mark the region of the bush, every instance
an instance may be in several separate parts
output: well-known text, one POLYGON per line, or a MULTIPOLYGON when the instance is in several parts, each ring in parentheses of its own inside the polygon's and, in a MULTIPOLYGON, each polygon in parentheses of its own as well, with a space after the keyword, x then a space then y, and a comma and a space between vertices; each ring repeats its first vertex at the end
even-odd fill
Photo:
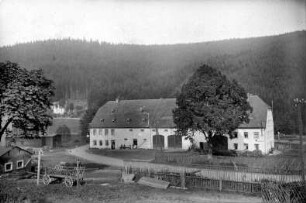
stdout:
POLYGON ((239 154, 240 156, 251 157, 262 157, 263 155, 261 150, 256 150, 252 151, 245 151, 239 154))
POLYGON ((213 150, 212 154, 216 156, 238 156, 237 152, 234 150, 213 150))

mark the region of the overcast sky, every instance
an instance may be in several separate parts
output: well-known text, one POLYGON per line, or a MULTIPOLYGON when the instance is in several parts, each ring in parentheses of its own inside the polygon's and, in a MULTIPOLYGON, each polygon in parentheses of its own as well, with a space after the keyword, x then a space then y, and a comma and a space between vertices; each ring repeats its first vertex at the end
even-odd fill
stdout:
POLYGON ((48 39, 56 39, 69 38, 95 40, 117 43, 144 44, 165 44, 197 42, 236 38, 252 37, 278 34, 300 30, 306 30, 306 4, 304 0, 155 0, 49 0, 1 0, 0 7, 0 46, 24 42, 48 39))

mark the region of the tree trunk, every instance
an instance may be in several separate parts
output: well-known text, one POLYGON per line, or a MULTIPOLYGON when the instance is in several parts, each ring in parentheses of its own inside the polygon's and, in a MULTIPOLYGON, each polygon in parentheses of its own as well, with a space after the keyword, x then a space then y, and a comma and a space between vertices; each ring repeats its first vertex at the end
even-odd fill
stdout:
POLYGON ((11 118, 10 119, 9 118, 3 127, 2 129, 1 127, 0 134, 0 141, 2 139, 2 135, 3 136, 5 131, 9 125, 12 121, 14 119, 11 118))

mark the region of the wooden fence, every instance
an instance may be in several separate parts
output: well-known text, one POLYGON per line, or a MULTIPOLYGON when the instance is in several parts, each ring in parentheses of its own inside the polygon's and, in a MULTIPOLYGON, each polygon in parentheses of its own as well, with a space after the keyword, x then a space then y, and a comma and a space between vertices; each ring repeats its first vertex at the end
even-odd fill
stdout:
POLYGON ((227 169, 222 167, 218 168, 216 167, 206 168, 186 167, 152 163, 140 162, 124 162, 126 172, 135 170, 142 171, 147 171, 150 175, 150 173, 163 172, 168 173, 166 172, 173 173, 191 173, 195 174, 200 177, 205 178, 219 180, 221 179, 224 180, 242 182, 260 182, 264 180, 279 182, 293 182, 301 180, 301 174, 297 171, 290 172, 290 171, 285 172, 279 171, 281 173, 266 173, 258 171, 259 172, 252 172, 252 170, 225 170, 227 169))
MULTIPOLYGON (((225 156, 214 156, 213 159, 209 159, 207 155, 201 155, 193 153, 156 153, 154 163, 163 163, 197 167, 210 168, 214 167, 214 169, 222 168, 222 170, 235 170, 253 172, 257 173, 286 174, 299 174, 299 170, 301 169, 301 164, 300 159, 296 157, 278 156, 252 157, 247 157, 241 156, 237 157, 225 156)), ((306 163, 306 156, 305 161, 306 163)))

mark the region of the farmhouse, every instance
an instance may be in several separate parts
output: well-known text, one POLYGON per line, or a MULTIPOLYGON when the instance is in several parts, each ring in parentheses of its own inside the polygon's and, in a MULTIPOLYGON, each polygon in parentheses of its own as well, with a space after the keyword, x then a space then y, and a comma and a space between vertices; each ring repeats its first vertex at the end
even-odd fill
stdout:
MULTIPOLYGON (((149 149, 162 147, 166 149, 171 148, 175 148, 188 149, 191 145, 190 141, 182 137, 175 135, 175 125, 172 116, 172 111, 176 106, 176 98, 170 98, 168 99, 157 99, 110 101, 100 108, 96 114, 90 125, 90 148, 104 148, 117 149, 121 147, 138 148, 144 148, 149 149)), ((228 139, 228 149, 241 150, 260 150, 264 153, 268 153, 274 146, 274 126, 272 112, 271 108, 257 96, 249 94, 248 99, 250 104, 253 108, 253 112, 250 115, 250 122, 241 124, 236 131, 233 139, 228 139)), ((201 133, 196 132, 194 138, 194 142, 197 147, 202 148, 206 142, 204 137, 201 133)))
POLYGON ((31 152, 28 151, 16 146, 10 147, 1 147, 0 145, 0 174, 3 173, 10 172, 18 170, 26 169, 30 169, 31 167, 31 152))
POLYGON ((176 100, 173 98, 169 99, 157 99, 110 101, 100 108, 96 114, 90 125, 90 148, 106 148, 117 149, 121 147, 140 148, 181 148, 181 137, 175 136, 175 125, 172 118, 172 111, 176 106, 176 100))

